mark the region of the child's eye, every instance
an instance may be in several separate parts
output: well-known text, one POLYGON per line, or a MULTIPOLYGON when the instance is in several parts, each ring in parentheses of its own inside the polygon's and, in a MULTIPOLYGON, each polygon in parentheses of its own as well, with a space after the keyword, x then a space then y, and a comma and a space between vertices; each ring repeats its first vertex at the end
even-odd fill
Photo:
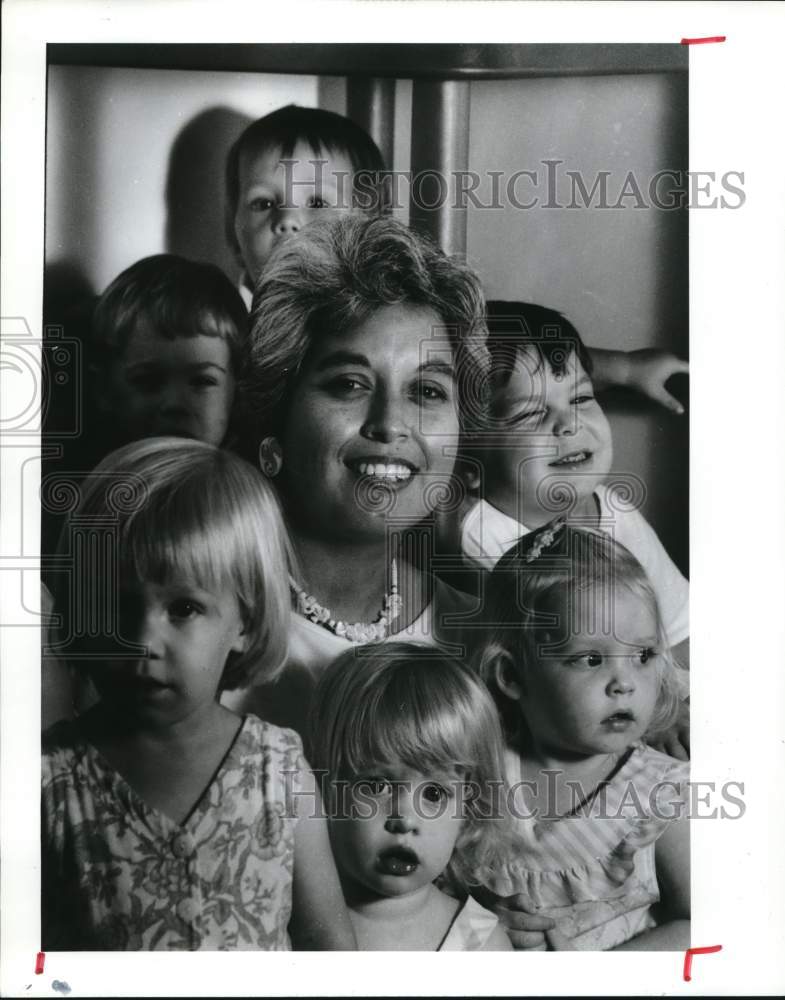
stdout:
POLYGON ((359 779, 356 783, 357 790, 376 797, 389 794, 392 787, 390 781, 383 777, 370 776, 359 779))
POLYGON ((587 652, 570 658, 566 661, 570 665, 581 667, 596 668, 603 664, 603 656, 595 652, 587 652))
POLYGON ((424 800, 430 803, 435 804, 441 803, 445 800, 450 798, 450 794, 449 790, 438 784, 434 783, 428 783, 423 788, 422 792, 424 800))
POLYGON ((330 207, 328 203, 323 197, 315 196, 309 199, 309 207, 319 209, 326 208, 330 207))
POLYGON ((638 659, 641 664, 646 664, 655 658, 657 654, 656 650, 650 647, 646 647, 638 651, 637 656, 638 659))
POLYGON ((573 398, 572 403, 575 405, 583 405, 587 403, 592 402, 596 399, 592 394, 582 394, 573 398))
POLYGON ((255 212, 263 212, 270 211, 274 206, 274 199, 259 196, 251 200, 248 207, 255 212))
POLYGON ((197 388, 206 388, 213 387, 218 385, 218 381, 215 377, 206 375, 199 375, 201 376, 196 376, 191 379, 191 386, 197 388))
POLYGON ((203 609, 196 601, 186 598, 181 598, 170 602, 168 612, 171 618, 179 620, 188 620, 202 613, 203 609))

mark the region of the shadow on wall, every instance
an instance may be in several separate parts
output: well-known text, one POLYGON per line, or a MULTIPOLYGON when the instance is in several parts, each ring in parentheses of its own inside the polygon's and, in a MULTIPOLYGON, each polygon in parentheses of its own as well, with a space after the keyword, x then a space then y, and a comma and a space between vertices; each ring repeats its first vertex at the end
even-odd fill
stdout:
POLYGON ((235 281, 238 273, 238 266, 226 236, 225 209, 225 163, 231 145, 252 119, 226 107, 215 107, 202 112, 185 125, 176 138, 170 153, 165 193, 167 215, 165 240, 167 251, 190 259, 210 262, 220 267, 235 281))

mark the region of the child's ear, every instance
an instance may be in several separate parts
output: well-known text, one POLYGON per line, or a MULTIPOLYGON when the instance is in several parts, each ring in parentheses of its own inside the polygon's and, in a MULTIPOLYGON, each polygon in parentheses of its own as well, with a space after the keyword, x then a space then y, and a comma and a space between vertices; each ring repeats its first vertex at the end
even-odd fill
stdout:
POLYGON ((500 643, 493 641, 483 651, 478 670, 490 688, 496 686, 499 691, 513 701, 520 701, 523 695, 523 688, 513 656, 500 643))
POLYGON ((232 652, 241 653, 246 651, 248 644, 248 638, 245 626, 242 626, 240 630, 237 634, 232 644, 231 649, 232 652))
POLYGON ((512 655, 505 650, 499 649, 495 655, 493 666, 494 679, 499 690, 507 697, 514 701, 519 701, 522 697, 522 687, 512 655))

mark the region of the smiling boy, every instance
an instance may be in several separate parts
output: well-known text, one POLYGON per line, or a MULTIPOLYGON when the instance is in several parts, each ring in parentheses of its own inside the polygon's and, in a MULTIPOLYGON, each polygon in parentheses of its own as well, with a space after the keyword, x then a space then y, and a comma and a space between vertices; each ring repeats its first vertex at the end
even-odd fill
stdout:
POLYGON ((610 425, 594 395, 591 358, 576 328, 556 311, 535 304, 501 302, 489 304, 489 346, 491 357, 490 419, 473 454, 483 470, 483 498, 471 505, 461 525, 461 549, 468 564, 489 570, 518 539, 561 514, 586 527, 604 530, 628 548, 644 566, 658 596, 671 646, 679 646, 678 657, 688 663, 688 583, 671 560, 653 529, 621 489, 605 481, 611 470, 613 452, 610 425))

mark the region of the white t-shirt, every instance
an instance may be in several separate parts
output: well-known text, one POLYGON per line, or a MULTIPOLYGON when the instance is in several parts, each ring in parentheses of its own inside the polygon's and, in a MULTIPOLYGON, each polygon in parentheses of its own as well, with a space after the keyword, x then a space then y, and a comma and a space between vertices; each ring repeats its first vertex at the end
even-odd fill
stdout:
MULTIPOLYGON (((641 563, 655 590, 670 644, 675 646, 689 636, 689 584, 670 558, 655 532, 637 508, 610 484, 600 486, 595 492, 600 514, 600 528, 626 547, 641 563)), ((461 530, 461 547, 464 558, 470 565, 490 571, 506 551, 532 530, 482 499, 466 515, 461 530)))

